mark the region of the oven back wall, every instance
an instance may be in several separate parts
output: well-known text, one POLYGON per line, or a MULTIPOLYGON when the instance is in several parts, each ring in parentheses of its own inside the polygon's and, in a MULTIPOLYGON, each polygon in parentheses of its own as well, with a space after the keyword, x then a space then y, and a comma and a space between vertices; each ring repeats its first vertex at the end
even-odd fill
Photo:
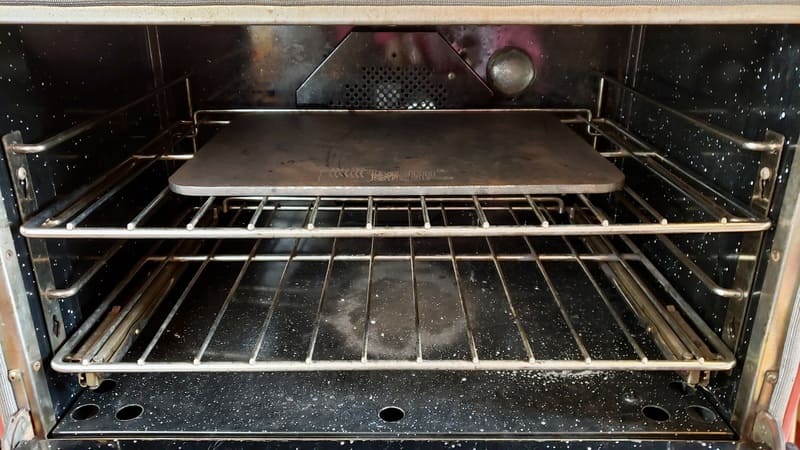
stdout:
MULTIPOLYGON (((158 28, 163 52, 167 80, 191 72, 193 98, 196 108, 211 107, 260 107, 290 108, 295 106, 295 91, 347 34, 355 28, 348 26, 302 26, 194 27, 163 26, 158 28)), ((594 70, 617 76, 624 70, 631 26, 453 26, 431 28, 391 28, 390 31, 415 30, 438 31, 485 82, 486 63, 495 51, 507 46, 514 46, 525 50, 533 60, 536 76, 531 86, 516 98, 507 100, 496 95, 490 106, 527 107, 589 107, 595 103, 596 81, 591 75, 594 70)), ((358 70, 358 62, 354 60, 354 68, 358 70)))

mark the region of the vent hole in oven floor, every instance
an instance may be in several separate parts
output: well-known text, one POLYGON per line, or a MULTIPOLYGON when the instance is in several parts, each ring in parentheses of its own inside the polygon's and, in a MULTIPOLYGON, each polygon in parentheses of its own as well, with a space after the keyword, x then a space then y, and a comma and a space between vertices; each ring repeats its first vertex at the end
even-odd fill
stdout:
POLYGON ((687 406, 686 411, 691 420, 697 422, 706 423, 710 423, 716 420, 717 416, 712 410, 706 407, 698 405, 692 405, 688 407, 687 406))
POLYGON ((642 410, 642 414, 647 418, 654 421, 659 422, 663 422, 669 420, 670 416, 669 412, 665 409, 659 406, 651 405, 647 405, 642 410))
POLYGON ((481 427, 487 439, 507 438, 511 435, 559 435, 578 434, 590 428, 623 439, 646 435, 674 438, 679 435, 690 438, 700 433, 726 440, 736 437, 719 415, 711 423, 697 422, 689 417, 685 408, 696 405, 716 410, 700 392, 680 396, 667 388, 675 375, 667 372, 617 372, 593 371, 586 373, 539 371, 409 371, 399 380, 397 371, 372 370, 331 373, 327 371, 291 372, 225 372, 210 374, 114 373, 117 386, 110 394, 99 394, 86 388, 68 412, 86 404, 96 404, 101 409, 96 418, 84 421, 62 420, 52 432, 55 437, 71 437, 87 433, 112 438, 174 434, 180 432, 183 436, 208 437, 211 429, 214 435, 227 436, 253 432, 267 439, 280 439, 290 433, 310 436, 337 432, 340 441, 367 435, 389 439, 413 439, 420 436, 473 435, 481 427), (119 421, 114 415, 121 406, 139 404, 145 409, 139 419, 119 421), (647 405, 656 405, 671 413, 669 421, 659 422, 645 418, 640 410, 647 405), (379 414, 386 406, 403 410, 403 418, 396 422, 386 422, 379 414), (209 414, 209 411, 255 411, 247 414, 209 414), (636 393, 637 399, 633 404, 622 399, 628 393, 636 393), (592 407, 586 408, 586 392, 592 392, 592 407), (465 409, 463 395, 469 396, 470 407, 465 409), (197 395, 200 387, 214 395, 197 395), (314 410, 314 420, 308 419, 310 410, 314 410))
POLYGON ((403 419, 405 415, 405 413, 401 408, 393 406, 389 406, 381 409, 379 413, 379 417, 386 422, 397 422, 403 419))
POLYGON ((100 410, 98 405, 94 404, 86 404, 80 406, 73 411, 71 415, 72 418, 77 421, 82 421, 87 420, 93 418, 97 416, 100 410))
POLYGON ((143 412, 143 407, 139 405, 135 404, 130 404, 132 405, 127 405, 119 409, 116 413, 116 417, 118 420, 125 421, 133 420, 141 416, 143 412))

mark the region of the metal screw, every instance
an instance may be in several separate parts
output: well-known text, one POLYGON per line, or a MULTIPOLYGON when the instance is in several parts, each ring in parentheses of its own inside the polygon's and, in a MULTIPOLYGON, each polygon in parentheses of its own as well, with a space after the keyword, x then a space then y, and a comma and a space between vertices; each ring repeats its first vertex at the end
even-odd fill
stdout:
POLYGON ((759 175, 762 180, 767 180, 771 178, 772 174, 772 172, 770 168, 766 167, 762 167, 760 170, 759 175))
POLYGON ((770 253, 771 260, 776 262, 780 261, 781 257, 781 252, 777 249, 773 249, 770 253))
POLYGON ((453 72, 449 72, 447 76, 448 80, 454 80, 456 78, 456 74, 453 72))
POLYGON ((33 370, 37 372, 41 370, 42 366, 42 365, 41 361, 37 360, 38 361, 34 361, 32 365, 33 370))
POLYGON ((774 371, 768 371, 766 375, 766 382, 770 384, 774 384, 777 382, 778 378, 777 373, 774 371))
POLYGON ((10 259, 12 258, 14 254, 12 250, 8 249, 10 250, 6 250, 5 255, 6 253, 6 257, 10 259))
POLYGON ((11 382, 15 382, 21 380, 22 376, 21 370, 17 369, 13 369, 8 372, 8 378, 11 382))
POLYGON ((21 181, 23 181, 27 179, 27 172, 25 168, 23 167, 19 167, 17 170, 17 178, 21 181))

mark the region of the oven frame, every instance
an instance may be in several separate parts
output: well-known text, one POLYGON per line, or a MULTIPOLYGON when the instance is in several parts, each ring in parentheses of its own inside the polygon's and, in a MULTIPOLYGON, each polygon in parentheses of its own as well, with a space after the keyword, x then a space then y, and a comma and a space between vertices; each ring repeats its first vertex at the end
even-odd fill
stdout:
MULTIPOLYGON (((751 332, 753 337, 749 345, 734 411, 733 424, 745 441, 769 443, 777 449, 781 438, 775 430, 775 416, 781 413, 769 410, 774 387, 790 375, 781 365, 784 353, 793 349, 784 342, 790 329, 799 325, 790 323, 792 308, 796 308, 800 283, 800 206, 797 201, 800 196, 800 157, 793 163, 774 233, 767 236, 766 250, 761 256, 765 269, 758 285, 762 286, 751 332)), ((12 195, 6 195, 0 217, 0 241, 2 277, 2 291, 0 295, 0 314, 9 319, 0 329, 0 336, 8 370, 8 379, 20 411, 22 436, 43 438, 56 423, 47 380, 42 367, 41 334, 37 333, 35 324, 41 321, 34 312, 40 301, 22 271, 28 260, 27 248, 18 233, 20 222, 17 206, 12 195), (30 428, 26 430, 26 417, 30 418, 30 428)), ((800 20, 800 6, 783 16, 781 22, 800 20), (793 18, 795 11, 799 17, 793 18)), ((4 172, 0 181, 4 187, 16 185, 4 172)), ((158 24, 142 11, 142 16, 131 20, 158 24)), ((11 21, 23 14, 10 7, 2 7, 12 9, 11 21)), ((758 8, 760 14, 769 14, 770 9, 762 6, 758 8)), ((83 20, 101 22, 100 18, 88 19, 84 16, 83 20)), ((69 11, 69 15, 81 12, 79 8, 69 11)), ((6 147, 13 147, 16 143, 5 141, 6 147)), ((757 15, 749 23, 760 21, 757 15)), ((642 20, 629 19, 638 24, 642 20)))

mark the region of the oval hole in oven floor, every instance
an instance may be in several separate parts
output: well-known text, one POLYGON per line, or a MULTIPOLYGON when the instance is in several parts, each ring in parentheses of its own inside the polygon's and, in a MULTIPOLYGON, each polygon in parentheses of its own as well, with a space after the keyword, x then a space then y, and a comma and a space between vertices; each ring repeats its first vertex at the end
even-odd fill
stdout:
POLYGON ((666 421, 670 419, 670 415, 668 411, 660 406, 653 405, 649 405, 642 408, 642 414, 647 418, 654 421, 658 422, 662 422, 666 421))
POLYGON ((710 423, 715 421, 717 417, 716 413, 710 409, 706 407, 698 405, 691 405, 686 408, 686 411, 691 420, 702 423, 710 423))
POLYGON ((116 413, 116 418, 122 421, 126 421, 135 419, 141 416, 143 412, 143 407, 139 405, 135 404, 131 404, 123 407, 119 409, 116 413))
POLYGON ((71 413, 71 417, 77 421, 82 421, 87 420, 93 418, 97 416, 100 410, 98 405, 94 404, 85 404, 78 407, 71 413))
POLYGON ((397 422, 403 419, 405 412, 401 408, 394 406, 389 406, 381 409, 379 413, 379 417, 386 422, 397 422))

